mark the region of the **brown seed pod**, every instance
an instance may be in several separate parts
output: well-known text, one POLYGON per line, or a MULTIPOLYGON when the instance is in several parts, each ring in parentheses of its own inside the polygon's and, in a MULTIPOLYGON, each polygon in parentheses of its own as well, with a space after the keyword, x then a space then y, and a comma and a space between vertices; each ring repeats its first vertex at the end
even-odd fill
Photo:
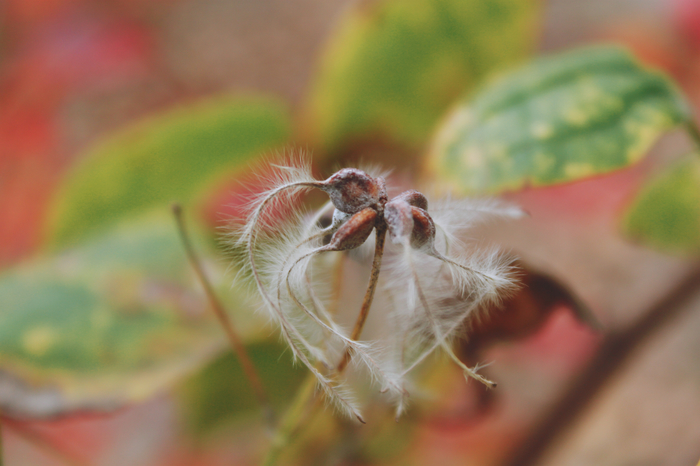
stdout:
POLYGON ((428 202, 426 197, 421 193, 417 191, 413 190, 407 190, 397 196, 391 200, 402 200, 406 202, 412 206, 417 207, 426 211, 428 210, 428 202))
POLYGON ((363 209, 379 204, 382 198, 386 199, 386 194, 383 179, 375 179, 363 171, 351 168, 346 168, 337 172, 329 178, 320 186, 329 196, 336 209, 346 213, 353 214, 359 212, 363 209))
POLYGON ((427 206, 427 201, 423 195, 416 191, 406 191, 386 204, 384 215, 388 226, 391 239, 395 243, 401 243, 407 240, 410 241, 410 246, 417 250, 426 247, 432 247, 435 236, 435 226, 433 221, 429 214, 422 208, 411 205, 408 200, 427 206))
POLYGON ((411 210, 412 207, 404 200, 396 198, 386 204, 384 211, 384 217, 387 224, 390 237, 393 243, 399 244, 409 239, 414 227, 414 223, 411 210))
POLYGON ((453 232, 449 228, 473 223, 474 211, 517 218, 519 211, 494 204, 477 204, 475 209, 461 202, 446 202, 434 213, 436 224, 428 210, 428 202, 421 192, 409 190, 389 201, 384 179, 356 169, 342 169, 324 181, 313 178, 307 165, 280 167, 272 186, 258 197, 236 239, 236 244, 245 246, 246 255, 242 265, 247 266, 268 312, 280 326, 281 334, 295 355, 316 377, 325 394, 344 412, 363 421, 357 404, 345 395, 342 378, 337 377, 351 359, 365 366, 383 385, 396 405, 398 415, 404 411, 406 404, 405 378, 434 351, 442 348, 463 371, 465 378, 477 380, 492 389, 496 385, 478 373, 479 367, 469 368, 454 353, 449 343, 455 334, 472 315, 488 305, 493 297, 507 293, 514 287, 508 259, 496 254, 480 255, 471 251, 468 258, 452 258, 437 251, 434 244, 437 224, 448 239, 453 232), (349 336, 342 332, 322 300, 316 295, 313 280, 326 278, 327 273, 309 273, 315 257, 329 251, 346 251, 360 247, 376 228, 376 236, 369 280, 354 328, 349 336), (312 189, 322 189, 331 199, 308 222, 298 213, 292 213, 288 231, 267 233, 262 230, 267 216, 273 207, 312 189), (358 341, 376 293, 384 293, 387 302, 393 302, 392 312, 400 313, 396 328, 387 330, 388 340, 377 345, 393 354, 385 355, 367 351, 367 346, 358 341), (387 249, 393 256, 391 267, 382 268, 386 234, 402 247, 387 249), (331 362, 337 357, 336 348, 345 348, 341 361, 329 375, 321 368, 332 369, 331 362), (385 290, 378 286, 380 271, 388 274, 385 290), (449 274, 441 273, 447 266, 449 274))
POLYGON ((411 236, 411 246, 416 249, 427 247, 431 248, 433 247, 436 231, 435 225, 429 214, 421 208, 412 206, 411 210, 413 221, 413 228, 411 236))
POLYGON ((329 245, 329 249, 338 251, 342 251, 357 248, 365 242, 374 228, 378 215, 374 209, 368 207, 355 214, 343 224, 333 236, 329 245))

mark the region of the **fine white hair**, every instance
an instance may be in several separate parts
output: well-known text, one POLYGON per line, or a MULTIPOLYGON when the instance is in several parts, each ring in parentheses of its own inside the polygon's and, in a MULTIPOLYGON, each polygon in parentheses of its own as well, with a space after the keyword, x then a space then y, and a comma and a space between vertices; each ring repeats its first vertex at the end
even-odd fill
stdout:
MULTIPOLYGON (((273 165, 272 173, 263 181, 268 188, 251 199, 244 222, 232 227, 229 237, 231 247, 238 255, 239 280, 247 281, 260 297, 261 307, 278 327, 294 358, 311 370, 329 401, 342 413, 362 420, 359 405, 347 380, 332 370, 341 358, 350 355, 353 366, 369 374, 371 380, 395 403, 397 417, 406 409, 410 372, 440 347, 464 370, 465 376, 475 378, 490 386, 491 382, 464 365, 452 351, 452 343, 464 324, 500 301, 516 288, 511 258, 495 249, 477 250, 462 241, 466 231, 477 224, 493 217, 518 218, 524 214, 519 208, 496 200, 458 200, 447 198, 429 202, 428 212, 436 226, 435 242, 429 247, 416 249, 406 240, 397 245, 386 246, 384 265, 380 271, 381 283, 376 292, 378 300, 387 304, 384 318, 387 328, 375 333, 382 337, 369 341, 354 341, 329 309, 333 298, 327 261, 319 260, 322 254, 347 254, 331 251, 324 244, 349 216, 334 211, 334 207, 329 201, 317 211, 308 213, 296 207, 294 200, 300 194, 323 185, 323 181, 314 178, 308 160, 298 156, 273 165), (333 215, 333 223, 324 229, 320 225, 320 219, 333 215)), ((359 249, 347 251, 366 264, 374 247, 374 234, 359 249)), ((370 173, 383 174, 379 168, 372 167, 370 173)), ((374 312, 383 311, 377 305, 374 312)))

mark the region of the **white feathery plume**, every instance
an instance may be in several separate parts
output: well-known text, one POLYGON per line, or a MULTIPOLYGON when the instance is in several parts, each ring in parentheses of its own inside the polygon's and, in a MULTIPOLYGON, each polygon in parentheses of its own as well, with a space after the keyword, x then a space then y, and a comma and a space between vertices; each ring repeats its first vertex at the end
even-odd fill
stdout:
POLYGON ((295 359, 301 361, 317 378, 319 387, 337 409, 364 422, 345 380, 333 372, 334 362, 341 357, 369 374, 372 380, 395 403, 397 417, 406 409, 408 374, 439 347, 462 368, 466 376, 473 377, 490 386, 495 385, 463 364, 454 353, 451 345, 459 330, 481 310, 495 303, 514 288, 511 261, 498 251, 477 252, 469 250, 460 238, 466 230, 490 217, 518 218, 524 214, 520 209, 497 201, 469 201, 446 199, 428 207, 421 193, 413 192, 407 197, 396 196, 397 202, 404 202, 402 223, 393 225, 384 217, 383 208, 388 204, 381 171, 376 167, 362 171, 338 172, 326 181, 315 180, 307 161, 298 158, 276 166, 271 178, 266 180, 270 187, 251 201, 246 222, 231 234, 236 249, 243 250, 241 274, 252 281, 271 319, 276 322, 295 359), (398 248, 385 247, 385 264, 381 271, 383 285, 377 291, 393 308, 386 317, 391 328, 386 330, 387 338, 371 342, 354 340, 327 309, 328 293, 317 278, 328 274, 316 268, 323 263, 315 259, 320 255, 352 253, 364 263, 370 245, 374 251, 375 235, 364 236, 360 231, 370 232, 379 225, 381 221, 398 248), (324 190, 332 199, 312 215, 305 215, 292 207, 294 197, 314 188, 324 190), (410 209, 417 209, 433 226, 429 244, 421 245, 413 241, 411 229, 414 221, 410 209), (365 204, 343 204, 347 193, 364 187, 363 182, 372 185, 358 197, 365 204), (290 212, 283 221, 275 220, 271 212, 290 212), (343 191, 343 176, 350 176, 353 187, 343 191), (319 224, 333 212, 331 224, 323 229, 319 224), (370 215, 361 216, 371 208, 370 215))
POLYGON ((310 242, 301 236, 309 231, 300 213, 296 213, 293 219, 281 228, 276 228, 274 241, 267 241, 261 249, 257 245, 258 235, 264 235, 265 227, 272 226, 265 214, 266 209, 277 208, 289 208, 294 195, 319 185, 318 181, 311 175, 309 162, 298 160, 285 165, 274 165, 277 170, 268 182, 272 184, 271 188, 255 197, 250 204, 250 212, 244 226, 231 234, 236 240, 236 245, 245 247, 246 255, 241 271, 249 273, 271 317, 279 324, 283 338, 290 348, 295 359, 299 360, 316 376, 319 385, 332 403, 343 412, 356 417, 363 422, 358 406, 347 391, 323 375, 307 355, 326 366, 330 364, 323 349, 311 343, 299 328, 299 318, 289 314, 283 307, 283 302, 275 299, 274 291, 281 286, 278 282, 278 269, 295 249, 302 250, 304 245, 310 242))
POLYGON ((396 375, 389 372, 378 362, 381 358, 381 353, 373 348, 370 344, 350 339, 347 333, 337 324, 333 320, 326 310, 322 301, 316 297, 313 288, 308 282, 307 269, 314 254, 323 252, 321 247, 304 253, 285 271, 287 296, 283 295, 283 299, 289 299, 297 308, 302 310, 311 320, 326 331, 326 335, 340 343, 344 350, 350 349, 354 357, 353 362, 360 361, 362 366, 368 371, 374 381, 382 386, 384 391, 397 396, 404 396, 404 389, 395 381, 396 375), (303 301, 303 293, 308 293, 308 304, 303 301))
POLYGON ((429 213, 439 230, 438 241, 443 243, 439 250, 449 250, 452 244, 462 241, 465 235, 474 227, 496 219, 519 219, 529 215, 517 206, 495 199, 488 198, 480 199, 453 199, 450 195, 431 202, 429 213))
POLYGON ((464 371, 465 375, 476 379, 491 387, 496 385, 463 364, 451 349, 452 341, 463 324, 491 305, 499 303, 503 296, 513 291, 515 287, 511 267, 512 260, 495 250, 454 257, 456 248, 464 254, 465 245, 456 239, 458 234, 472 227, 475 223, 484 221, 487 215, 514 217, 522 216, 521 209, 493 201, 453 201, 448 199, 437 204, 437 213, 432 208, 428 210, 436 224, 436 229, 444 234, 437 242, 446 253, 440 253, 434 242, 417 249, 411 246, 408 236, 398 239, 402 252, 392 263, 387 273, 392 279, 386 287, 403 302, 396 304, 394 322, 400 322, 401 328, 396 333, 401 339, 403 369, 402 375, 406 375, 438 347, 442 348, 464 371))
POLYGON ((486 307, 498 298, 499 294, 512 285, 511 281, 494 267, 480 267, 473 264, 466 269, 456 262, 447 262, 450 274, 446 275, 440 271, 443 265, 439 262, 447 259, 437 259, 405 246, 402 260, 408 273, 405 279, 411 284, 404 309, 409 315, 405 316, 406 328, 405 340, 411 342, 411 363, 404 368, 403 375, 407 374, 437 348, 441 348, 464 372, 466 376, 474 378, 491 387, 496 385, 462 363, 452 350, 452 341, 457 335, 457 330, 478 311, 486 307), (435 270, 435 275, 426 272, 426 268, 435 270))

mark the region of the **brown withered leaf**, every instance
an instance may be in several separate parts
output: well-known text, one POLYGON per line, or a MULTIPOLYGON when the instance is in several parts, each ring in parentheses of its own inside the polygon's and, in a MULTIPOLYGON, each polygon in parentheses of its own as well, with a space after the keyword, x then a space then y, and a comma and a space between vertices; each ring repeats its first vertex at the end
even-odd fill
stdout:
POLYGON ((602 327, 599 321, 582 300, 575 295, 566 285, 550 276, 532 269, 520 261, 516 265, 522 271, 520 276, 521 288, 497 307, 492 308, 470 324, 469 337, 463 346, 462 353, 468 358, 475 358, 485 348, 497 342, 522 340, 542 327, 554 309, 563 306, 571 310, 577 319, 595 330, 600 330, 602 327))
MULTIPOLYGON (((542 329, 555 309, 563 307, 571 311, 578 320, 592 329, 601 331, 602 325, 582 300, 560 281, 544 273, 533 269, 522 262, 516 262, 516 266, 521 271, 520 276, 521 287, 499 306, 491 308, 469 323, 468 338, 462 342, 458 350, 459 357, 469 366, 476 366, 488 348, 498 343, 522 341, 542 329)), ((489 412, 498 396, 497 391, 489 390, 478 390, 476 394, 477 400, 469 417, 473 421, 489 412)))

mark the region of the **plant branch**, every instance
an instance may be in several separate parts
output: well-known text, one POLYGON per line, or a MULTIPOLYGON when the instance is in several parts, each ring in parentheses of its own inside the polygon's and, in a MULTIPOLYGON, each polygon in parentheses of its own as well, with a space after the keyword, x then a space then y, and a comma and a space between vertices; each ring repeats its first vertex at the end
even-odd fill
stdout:
MULTIPOLYGON (((369 313, 378 281, 383 256, 387 227, 384 222, 378 222, 376 230, 375 250, 369 282, 358 317, 350 337, 351 340, 358 340, 360 336, 369 313)), ((337 374, 341 374, 349 363, 351 358, 351 350, 349 347, 345 352, 341 360, 336 369, 337 374)))
POLYGON ((315 397, 316 377, 313 373, 308 373, 302 384, 298 390, 292 403, 285 413, 272 440, 271 444, 261 465, 264 466, 272 466, 277 464, 280 456, 284 450, 298 435, 308 419, 315 413, 318 408, 320 397, 315 397))
MULTIPOLYGON (((263 466, 272 466, 276 464, 283 451, 300 432, 307 423, 317 412, 321 405, 320 398, 315 396, 316 377, 312 374, 308 375, 297 392, 294 400, 281 421, 272 443, 262 463, 263 466)), ((353 340, 357 340, 361 333, 372 303, 378 280, 384 249, 384 244, 386 236, 386 225, 382 222, 377 222, 381 224, 376 229, 376 237, 375 252, 369 282, 358 317, 350 337, 353 340)), ((351 355, 349 347, 344 354, 343 358, 336 368, 336 373, 341 374, 349 363, 351 355)))
POLYGON ((570 430, 588 406, 592 403, 596 396, 630 359, 635 350, 639 349, 643 343, 689 309, 688 303, 697 296, 700 288, 700 267, 662 300, 653 306, 636 322, 625 329, 614 332, 607 336, 591 362, 579 374, 560 398, 544 416, 539 423, 514 451, 510 457, 503 464, 510 466, 527 466, 537 464, 544 454, 566 431, 570 430))
POLYGON ((189 261, 203 287, 211 307, 224 330, 231 346, 241 363, 244 372, 261 406, 268 425, 272 427, 275 423, 275 414, 260 378, 239 335, 236 331, 230 318, 218 299, 204 271, 191 243, 183 218, 182 207, 178 204, 174 204, 172 208, 177 224, 178 230, 189 261))

